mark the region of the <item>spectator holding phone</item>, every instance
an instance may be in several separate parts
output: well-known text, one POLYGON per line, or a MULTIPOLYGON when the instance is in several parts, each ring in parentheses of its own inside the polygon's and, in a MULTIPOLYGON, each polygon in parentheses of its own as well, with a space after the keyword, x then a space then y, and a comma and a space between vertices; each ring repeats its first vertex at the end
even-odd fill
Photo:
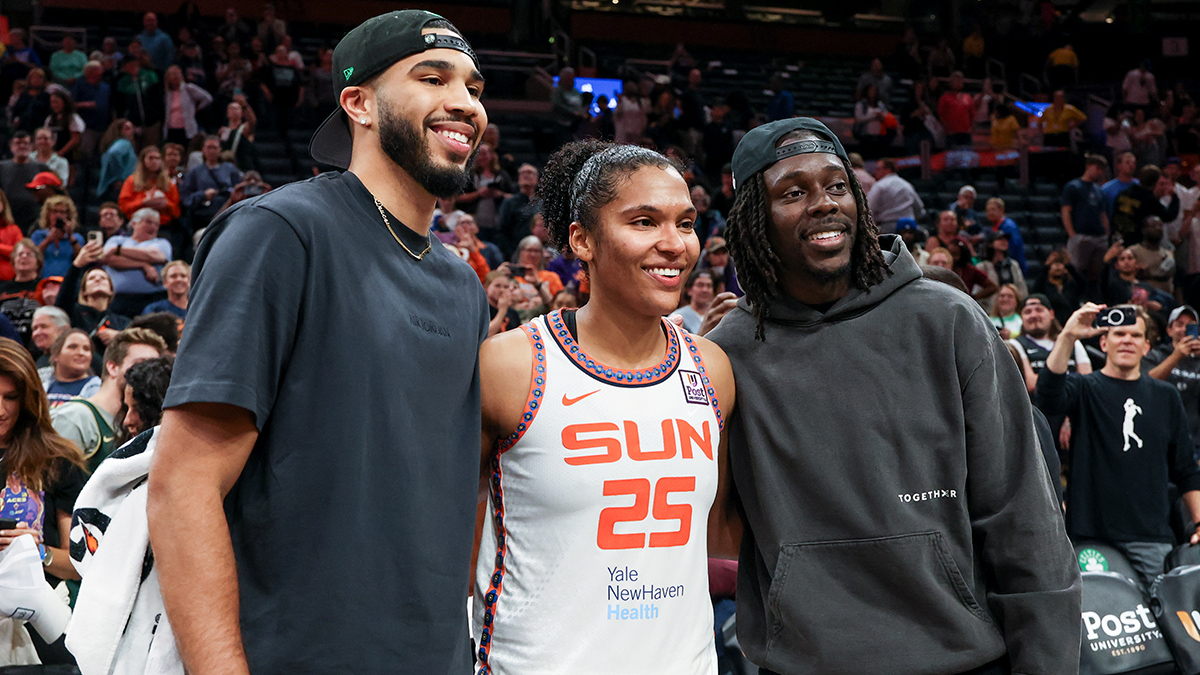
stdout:
POLYGON ((1189 430, 1194 443, 1200 438, 1200 327, 1196 310, 1187 304, 1174 309, 1169 315, 1166 331, 1170 341, 1153 348, 1143 360, 1143 366, 1152 378, 1165 381, 1175 387, 1180 394, 1188 419, 1189 430))
POLYGON ((73 260, 85 243, 83 237, 77 232, 78 212, 72 199, 64 195, 57 195, 49 198, 43 203, 39 220, 40 228, 32 233, 31 239, 43 253, 44 263, 41 274, 43 278, 53 276, 64 276, 73 260))
MULTIPOLYGON (((86 480, 83 457, 75 446, 58 435, 52 427, 47 400, 31 356, 20 344, 10 340, 0 339, 0 443, 4 448, 6 479, 3 491, 3 514, 18 521, 15 528, 0 530, 0 550, 6 549, 17 536, 32 535, 46 548, 42 562, 48 582, 53 586, 66 579, 80 579, 68 554, 71 517, 75 501, 86 480), (15 517, 21 505, 21 517, 15 517)), ((30 632, 42 664, 74 664, 73 660, 59 642, 50 648, 35 633, 30 632)))
MULTIPOLYGON (((273 188, 263 180, 259 172, 251 170, 244 173, 241 182, 236 185, 227 200, 218 213, 223 212, 232 206, 245 199, 258 196, 269 191, 273 188)), ((203 231, 202 227, 196 232, 197 236, 203 231)))
MULTIPOLYGON (((1066 414, 1072 419, 1073 429, 1070 463, 1071 488, 1067 494, 1066 529, 1072 540, 1096 540, 1112 545, 1129 559, 1145 591, 1163 569, 1164 561, 1173 546, 1174 536, 1170 526, 1171 504, 1168 498, 1168 480, 1178 487, 1192 522, 1200 523, 1200 467, 1194 459, 1187 417, 1178 392, 1169 384, 1147 376, 1140 367, 1153 341, 1153 323, 1143 307, 1128 305, 1115 307, 1086 303, 1071 316, 1059 336, 1038 381, 1035 402, 1047 416, 1066 414), (1088 375, 1067 375, 1074 341, 1098 336, 1107 358, 1102 370, 1088 375)), ((1190 543, 1200 543, 1200 534, 1190 533, 1190 543)))
POLYGON ((86 331, 92 336, 95 355, 93 359, 93 370, 100 373, 103 369, 102 354, 117 332, 128 326, 129 318, 109 310, 114 294, 112 279, 104 268, 96 265, 101 259, 103 248, 99 242, 88 242, 80 252, 65 275, 55 304, 69 315, 72 325, 86 331))
POLYGON ((558 275, 545 269, 545 248, 539 239, 532 234, 522 239, 519 244, 516 264, 503 264, 500 268, 507 268, 516 282, 517 286, 514 292, 514 306, 527 319, 532 315, 540 313, 537 309, 548 307, 553 296, 564 287, 558 275))
POLYGON ((490 312, 489 337, 518 327, 521 323, 520 317, 513 308, 514 293, 516 285, 512 276, 507 269, 498 269, 487 274, 484 280, 484 285, 488 300, 490 312))

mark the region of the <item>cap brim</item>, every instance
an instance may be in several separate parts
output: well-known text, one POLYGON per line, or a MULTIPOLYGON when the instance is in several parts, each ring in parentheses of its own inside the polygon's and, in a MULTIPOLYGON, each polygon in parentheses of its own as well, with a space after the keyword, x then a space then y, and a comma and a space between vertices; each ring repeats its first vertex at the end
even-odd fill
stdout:
POLYGON ((352 148, 352 139, 349 128, 349 118, 343 109, 339 107, 327 117, 314 134, 309 147, 310 154, 317 162, 337 167, 343 169, 348 169, 351 160, 352 148))

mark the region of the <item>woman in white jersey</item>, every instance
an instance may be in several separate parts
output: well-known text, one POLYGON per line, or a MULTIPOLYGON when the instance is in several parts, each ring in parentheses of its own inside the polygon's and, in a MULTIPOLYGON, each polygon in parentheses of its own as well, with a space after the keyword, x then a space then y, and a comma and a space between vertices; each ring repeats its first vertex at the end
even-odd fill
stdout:
POLYGON ((683 331, 662 317, 677 307, 682 285, 697 259, 700 245, 692 228, 696 213, 680 170, 661 154, 639 147, 586 141, 568 144, 552 156, 537 188, 553 245, 577 254, 590 276, 591 300, 580 310, 558 310, 484 343, 480 357, 483 416, 483 473, 490 492, 476 571, 473 616, 479 675, 599 674, 714 675, 717 671, 707 573, 707 526, 723 463, 722 424, 734 404, 734 381, 728 360, 718 346, 683 331))

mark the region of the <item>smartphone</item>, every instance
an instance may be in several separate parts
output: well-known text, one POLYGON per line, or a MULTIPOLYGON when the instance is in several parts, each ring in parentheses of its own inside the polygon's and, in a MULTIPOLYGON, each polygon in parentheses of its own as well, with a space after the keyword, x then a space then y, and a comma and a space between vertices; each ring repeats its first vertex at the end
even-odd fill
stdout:
POLYGON ((1137 320, 1137 314, 1134 307, 1120 306, 1101 310, 1098 314, 1094 323, 1094 327, 1112 327, 1134 325, 1137 320))
POLYGON ((1188 336, 1196 338, 1200 338, 1200 324, 1195 323, 1191 323, 1186 326, 1185 331, 1185 336, 1188 336))
POLYGON ((104 233, 99 230, 94 230, 87 233, 87 243, 95 243, 103 245, 104 241, 104 233))
POLYGON ((525 277, 527 270, 526 266, 522 265, 510 265, 510 268, 514 277, 525 277))
POLYGON ((17 520, 10 518, 0 518, 0 530, 12 530, 17 529, 17 520))

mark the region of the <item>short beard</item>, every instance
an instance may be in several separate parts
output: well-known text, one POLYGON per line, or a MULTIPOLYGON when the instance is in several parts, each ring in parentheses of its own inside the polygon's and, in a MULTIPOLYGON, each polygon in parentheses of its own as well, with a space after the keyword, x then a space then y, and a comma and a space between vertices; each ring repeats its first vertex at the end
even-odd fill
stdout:
POLYGON ((1049 329, 1039 329, 1027 330, 1023 328, 1023 333, 1031 338, 1036 339, 1044 339, 1049 333, 1049 329))
POLYGON ((392 108, 380 97, 379 116, 379 133, 382 150, 393 162, 407 173, 430 194, 440 199, 446 199, 461 194, 471 180, 472 169, 478 149, 471 153, 464 167, 434 165, 426 142, 421 133, 407 120, 393 114, 392 108))

